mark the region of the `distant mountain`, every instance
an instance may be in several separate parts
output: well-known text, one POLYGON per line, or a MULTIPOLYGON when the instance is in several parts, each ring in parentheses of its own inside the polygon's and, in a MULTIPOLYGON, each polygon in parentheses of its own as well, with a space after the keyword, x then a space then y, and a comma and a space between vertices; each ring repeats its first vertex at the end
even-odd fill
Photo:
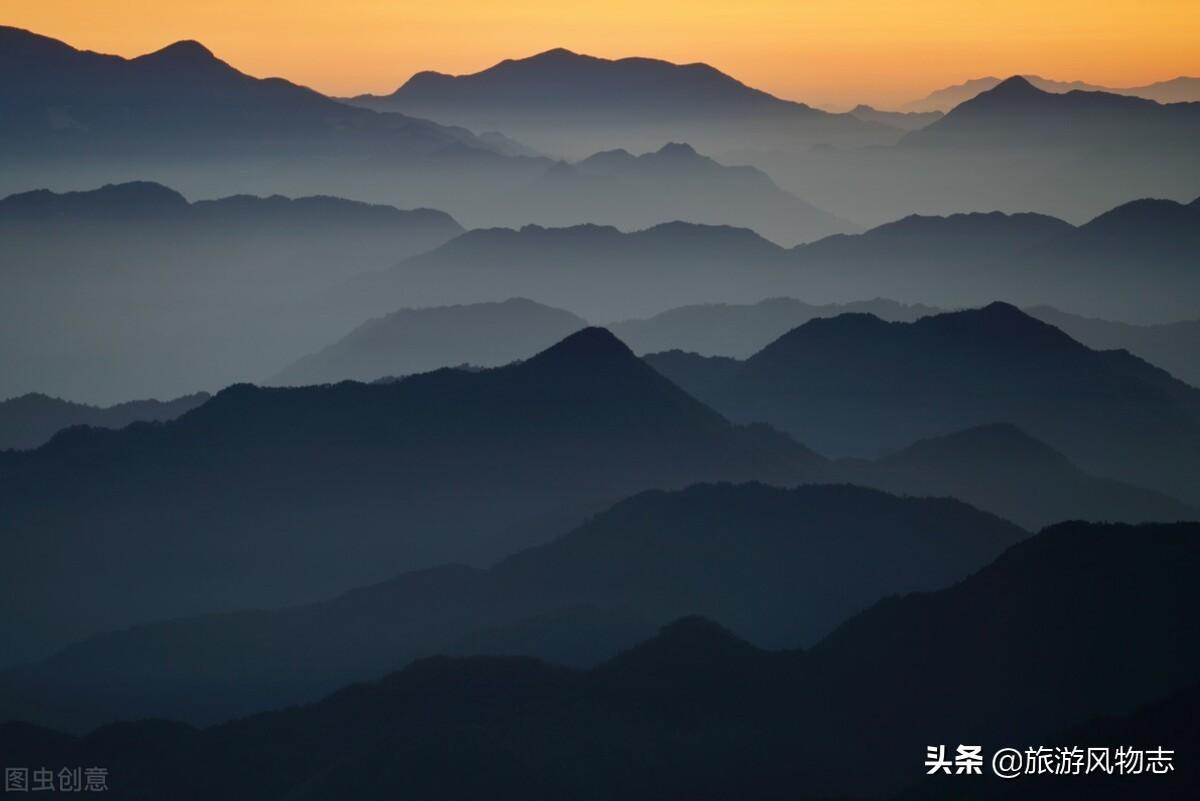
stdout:
POLYGON ((442 652, 534 655, 586 666, 615 655, 681 614, 704 613, 758 644, 771 647, 808 646, 851 615, 888 594, 944 588, 987 563, 1025 533, 1014 526, 955 501, 904 499, 850 486, 808 486, 787 490, 755 484, 694 486, 679 492, 648 492, 627 499, 559 539, 508 558, 486 571, 452 567, 415 572, 320 603, 276 612, 241 613, 170 621, 91 638, 31 667, 0 673, 0 720, 16 717, 83 730, 120 717, 179 717, 206 723, 274 706, 310 700, 348 682, 373 678, 421 656, 442 652))
POLYGON ((38 391, 107 404, 133 396, 167 396, 263 376, 361 322, 362 314, 340 319, 295 310, 295 304, 350 277, 440 245, 463 231, 449 215, 429 209, 406 210, 330 197, 237 196, 190 203, 174 189, 150 182, 134 182, 78 192, 31 191, 0 199, 0 255, 7 292, 0 294, 0 349, 6 369, 0 372, 0 397, 38 391))
POLYGON ((1200 401, 1200 392, 1123 351, 1092 351, 1060 331, 1005 304, 995 303, 985 308, 925 317, 913 323, 889 323, 865 314, 813 320, 789 332, 741 364, 712 364, 710 360, 646 357, 675 382, 736 420, 767 422, 828 455, 872 455, 902 447, 916 440, 998 421, 1009 422, 1061 452, 1089 473, 1163 491, 1193 504, 1200 502, 1200 401))
POLYGON ((792 298, 777 297, 750 304, 717 303, 673 308, 648 318, 626 320, 608 325, 609 329, 638 354, 678 350, 711 356, 748 357, 796 326, 818 317, 830 317, 845 313, 869 313, 886 320, 910 321, 942 310, 922 305, 907 305, 884 299, 838 304, 816 305, 792 298))
POLYGON ((548 538, 632 492, 714 480, 798 481, 820 458, 766 427, 737 428, 666 380, 603 329, 585 329, 517 365, 475 372, 446 369, 384 384, 342 384, 293 390, 232 386, 173 422, 108 431, 78 428, 17 459, 0 460, 0 506, 7 510, 0 573, 11 601, 0 609, 9 660, 22 659, 92 632, 183 614, 294 604, 384 579, 400 571, 455 560, 481 562, 548 538))
MULTIPOLYGON (((79 738, 15 723, 0 728, 0 747, 25 764, 113 764, 113 797, 231 798, 390 798, 400 793, 448 799, 650 798, 778 798, 887 797, 927 782, 921 760, 929 743, 978 743, 987 758, 999 746, 1055 741, 1070 727, 1101 716, 1127 715, 1194 685, 1200 666, 1200 646, 1184 633, 1200 600, 1200 532, 1195 525, 1127 527, 1066 524, 1017 544, 984 569, 949 589, 885 600, 857 616, 808 651, 763 652, 715 623, 691 616, 663 628, 657 636, 586 672, 514 657, 422 660, 377 682, 351 686, 317 703, 260 715, 204 730, 159 721, 118 724, 79 738)), ((1139 793, 1195 788, 1193 766, 1171 776, 1140 776, 1139 793)), ((979 787, 970 776, 942 776, 933 792, 979 787)))
POLYGON ((572 313, 518 298, 502 302, 401 310, 366 322, 333 344, 292 364, 272 379, 272 383, 283 385, 334 383, 344 380, 370 381, 383 377, 425 372, 441 367, 465 364, 484 367, 495 367, 510 363, 551 345, 588 324, 572 313))
POLYGON ((895 129, 842 114, 831 114, 754 89, 704 63, 682 65, 649 58, 602 59, 558 48, 521 59, 508 59, 475 74, 457 76, 420 71, 389 96, 359 96, 348 101, 371 109, 402 112, 476 130, 502 130, 545 152, 578 159, 607 145, 642 151, 669 141, 689 141, 703 150, 722 150, 750 145, 806 147, 816 143, 879 143, 895 140, 895 129))
POLYGON ((1162 104, 1141 98, 1093 91, 1072 91, 1064 94, 1042 91, 1022 77, 1014 76, 958 105, 936 122, 906 135, 903 144, 908 147, 998 148, 1013 150, 1024 148, 1084 151, 1099 148, 1129 148, 1142 149, 1165 146, 1193 145, 1200 130, 1200 104, 1190 103, 1162 104))
POLYGON ((327 314, 353 309, 361 316, 384 314, 401 305, 432 305, 485 302, 518 295, 572 311, 590 320, 608 320, 656 312, 680 304, 717 301, 750 302, 778 292, 779 285, 787 283, 791 259, 787 251, 747 229, 671 222, 628 234, 612 227, 587 225, 559 228, 488 229, 471 231, 432 251, 405 260, 387 271, 361 276, 314 305, 312 313, 327 314))
POLYGON ((1067 457, 1009 424, 991 424, 921 441, 873 462, 844 462, 839 465, 846 480, 915 496, 952 496, 982 509, 1001 514, 1030 529, 1054 522, 1076 519, 1117 522, 1200 520, 1200 507, 1187 506, 1163 494, 1111 480, 1096 478, 1079 469, 1067 457))
POLYGON ((48 441, 54 434, 68 427, 80 425, 117 429, 138 421, 163 421, 173 419, 205 402, 209 397, 208 393, 201 392, 168 401, 148 400, 126 402, 105 408, 72 402, 39 394, 32 393, 0 402, 0 450, 36 448, 48 441))
MULTIPOLYGON (((1026 309, 1027 313, 1062 330, 1075 339, 1097 350, 1123 349, 1164 369, 1195 387, 1200 387, 1200 319, 1160 324, 1135 325, 1075 315, 1047 306, 1039 306, 1026 309)), ((614 330, 624 341, 630 342, 624 331, 614 330)))
POLYGON ((573 164, 559 163, 526 187, 513 193, 493 215, 503 224, 519 225, 528 222, 560 227, 585 223, 609 224, 628 230, 674 221, 747 227, 787 247, 836 233, 858 231, 854 224, 838 218, 780 188, 764 173, 752 167, 726 166, 696 152, 689 144, 669 143, 657 151, 635 156, 624 150, 603 151, 573 164))
POLYGON ((914 130, 925 127, 938 119, 942 116, 942 110, 920 111, 891 111, 879 110, 867 105, 860 104, 851 110, 850 114, 865 121, 876 122, 906 131, 914 130))
MULTIPOLYGON (((1045 92, 1060 93, 1075 91, 1100 92, 1141 97, 1161 103, 1195 102, 1200 100, 1200 78, 1182 76, 1172 79, 1135 87, 1123 88, 1108 87, 1077 81, 1068 82, 1056 81, 1032 75, 1021 76, 1032 85, 1045 92)), ((995 77, 984 77, 937 90, 920 100, 911 102, 902 107, 902 111, 909 113, 924 113, 947 112, 956 106, 1001 83, 1003 79, 995 77)))

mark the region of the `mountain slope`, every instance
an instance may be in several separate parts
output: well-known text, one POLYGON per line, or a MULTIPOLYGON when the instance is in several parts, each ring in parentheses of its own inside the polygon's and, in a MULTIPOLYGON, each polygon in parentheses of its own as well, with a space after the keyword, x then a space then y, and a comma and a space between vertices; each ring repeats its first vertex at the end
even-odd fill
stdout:
POLYGON ((910 323, 888 323, 865 314, 813 320, 793 330, 735 368, 723 364, 717 376, 703 359, 655 361, 671 378, 735 419, 769 422, 825 453, 867 455, 899 448, 915 440, 998 421, 1009 422, 1061 452, 1089 473, 1163 491, 1195 504, 1200 496, 1194 477, 1200 464, 1200 392, 1123 351, 1092 351, 1056 329, 1004 304, 996 303, 982 309, 936 315, 910 323))
MULTIPOLYGON (((884 601, 853 619, 808 652, 762 652, 714 623, 693 616, 663 628, 657 636, 591 671, 576 671, 518 658, 428 659, 375 683, 352 686, 321 701, 202 730, 154 721, 105 727, 81 739, 12 724, 0 729, 0 743, 33 764, 114 764, 139 792, 154 794, 173 788, 201 762, 207 769, 169 794, 176 798, 388 798, 399 792, 446 799, 488 798, 775 798, 888 797, 922 781, 921 756, 930 742, 979 743, 987 755, 1002 744, 1043 742, 1096 715, 1125 715, 1195 683, 1200 657, 1195 639, 1187 636, 1200 587, 1193 579, 1200 564, 1196 526, 1105 527, 1074 524, 1056 527, 1010 549, 989 566, 952 588, 884 601)), ((960 776, 942 779, 959 799, 975 785, 960 776)), ((1153 787, 1183 789, 1174 780, 1195 782, 1191 768, 1153 787)))
POLYGON ((660 376, 604 329, 585 329, 518 365, 479 372, 442 370, 379 386, 350 383, 298 389, 227 388, 198 408, 167 424, 132 426, 121 431, 76 430, 4 464, 0 500, 8 516, 0 568, 12 602, 0 610, 12 661, 92 632, 178 614, 292 604, 383 579, 401 570, 458 559, 479 562, 547 538, 591 512, 635 491, 712 480, 796 481, 819 458, 769 429, 735 427, 660 376))
POLYGON ((275 384, 290 385, 333 383, 344 380, 368 381, 429 371, 443 366, 468 364, 483 367, 496 367, 512 362, 544 348, 587 326, 586 321, 568 312, 517 298, 502 302, 402 310, 366 322, 333 344, 288 366, 271 381, 275 384))
POLYGON ((0 720, 15 717, 82 730, 120 717, 183 717, 196 722, 210 722, 274 706, 309 700, 348 682, 372 678, 420 656, 441 652, 535 654, 586 666, 608 657, 678 616, 701 612, 764 647, 809 645, 847 617, 888 594, 945 587, 989 561, 1025 533, 1012 525, 954 501, 902 499, 851 486, 808 486, 787 490, 755 484, 694 486, 679 492, 647 492, 625 500, 551 543, 518 553, 485 571, 454 567, 412 572, 322 603, 285 610, 175 620, 91 638, 35 665, 0 674, 0 720))
POLYGON ((206 393, 198 393, 168 401, 149 400, 131 401, 104 408, 71 402, 39 394, 29 394, 0 402, 0 450, 37 448, 42 445, 58 432, 69 427, 83 425, 95 427, 117 429, 138 421, 162 421, 173 419, 205 402, 210 396, 206 393))

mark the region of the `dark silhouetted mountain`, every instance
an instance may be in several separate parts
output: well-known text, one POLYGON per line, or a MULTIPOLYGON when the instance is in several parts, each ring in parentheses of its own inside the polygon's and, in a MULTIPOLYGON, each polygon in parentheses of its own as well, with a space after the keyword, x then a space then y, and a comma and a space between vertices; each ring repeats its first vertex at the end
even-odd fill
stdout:
MULTIPOLYGON (((1122 349, 1150 362, 1195 387, 1200 387, 1200 320, 1188 320, 1172 323, 1136 325, 1075 315, 1047 306, 1037 306, 1026 310, 1029 314, 1062 330, 1073 338, 1097 350, 1122 349)), ((626 332, 613 328, 614 332, 633 346, 626 332)))
POLYGON ((378 110, 399 111, 477 130, 503 130, 545 152, 580 158, 606 145, 641 151, 667 141, 689 141, 707 151, 758 144, 796 148, 822 142, 873 143, 892 141, 894 130, 843 114, 831 114, 754 89, 703 63, 681 65, 649 58, 602 59, 559 48, 522 59, 508 59, 478 73, 456 76, 433 72, 418 72, 390 96, 358 96, 350 102, 378 110))
POLYGON ((296 389, 227 388, 198 408, 169 423, 130 426, 118 432, 77 428, 3 465, 0 502, 7 514, 2 574, 11 600, 0 611, 13 661, 91 632, 179 614, 295 604, 387 578, 402 570, 454 560, 489 560, 560 532, 589 513, 641 489, 675 487, 706 480, 796 481, 820 458, 766 427, 737 428, 666 380, 604 329, 585 329, 518 365, 475 372, 446 369, 387 384, 344 384, 296 389))
POLYGON ((979 568, 1025 534, 1017 527, 956 501, 903 499, 851 486, 808 486, 787 490, 756 484, 694 486, 679 492, 645 492, 620 503, 557 540, 507 558, 486 572, 457 567, 414 572, 319 604, 275 612, 243 613, 170 621, 92 638, 31 667, 0 673, 0 720, 15 717, 82 730, 120 717, 180 717, 206 723, 278 705, 311 700, 348 682, 376 677, 417 657, 440 652, 532 655, 578 665, 591 665, 653 633, 656 627, 686 613, 703 613, 764 647, 808 646, 855 612, 892 593, 944 588, 979 568))
POLYGON ((609 325, 610 329, 637 353, 648 353, 675 350, 702 354, 708 356, 748 357, 793 328, 816 317, 829 317, 844 313, 869 313, 886 320, 909 321, 941 310, 921 305, 906 305, 883 299, 839 304, 816 305, 792 298, 772 298, 751 304, 735 304, 719 303, 673 308, 649 318, 627 320, 609 325))
POLYGON ((587 326, 584 320, 568 312, 515 297, 505 302, 402 310, 368 321, 332 345, 287 367, 271 381, 276 384, 291 385, 334 383, 344 380, 369 381, 388 376, 400 376, 433 370, 443 366, 466 364, 483 367, 497 367, 512 362, 544 348, 587 326))
POLYGON ((779 188, 765 173, 752 167, 726 166, 698 153, 688 144, 670 143, 656 151, 635 156, 624 150, 602 151, 574 164, 558 163, 532 184, 507 198, 503 208, 492 213, 504 225, 519 225, 526 222, 557 226, 587 223, 610 224, 626 230, 675 221, 748 227, 785 246, 858 229, 852 223, 842 220, 779 188))
POLYGON ((149 400, 131 401, 104 408, 76 403, 40 394, 32 393, 0 402, 0 450, 37 448, 63 429, 79 425, 116 429, 138 421, 161 421, 173 419, 205 402, 210 396, 206 393, 198 393, 168 401, 149 400))
MULTIPOLYGON (((399 793, 446 799, 675 798, 680 799, 886 797, 923 783, 922 758, 929 743, 977 743, 988 753, 1003 745, 1043 742, 1097 716, 1125 716, 1195 684, 1200 665, 1200 645, 1185 635, 1200 597, 1200 539, 1196 525, 1125 527, 1072 524, 1055 527, 1009 549, 989 566, 952 588, 885 600, 848 622, 808 652, 759 650, 715 623, 691 616, 666 627, 655 637, 592 670, 579 671, 516 657, 428 658, 374 683, 351 686, 320 701, 201 730, 157 721, 106 726, 80 739, 14 723, 0 729, 0 745, 31 764, 110 764, 114 797, 230 798, 390 798, 399 793)), ((950 790, 961 799, 986 780, 941 776, 933 791, 950 790)), ((1169 777, 1143 777, 1139 798, 1196 773, 1169 777)), ((1148 721, 1174 719, 1153 706, 1148 721)))
POLYGON ((640 314, 651 314, 681 303, 722 301, 754 302, 787 280, 791 265, 788 252, 746 229, 672 222, 629 234, 606 226, 585 225, 566 228, 523 227, 519 230, 503 229, 474 230, 430 252, 408 259, 388 271, 360 277, 316 307, 323 315, 331 309, 354 308, 372 316, 394 310, 398 304, 427 305, 486 302, 505 297, 521 296, 570 310, 592 320, 610 320, 640 314))
POLYGON ((345 318, 310 314, 296 303, 363 272, 439 245, 463 231, 449 215, 429 209, 404 210, 329 197, 300 198, 239 196, 189 203, 171 188, 138 181, 81 192, 32 191, 0 199, 0 255, 7 291, 0 298, 0 348, 6 368, 0 376, 0 396, 40 391, 106 404, 137 395, 166 396, 263 376, 340 335, 365 318, 358 314, 345 318))
POLYGON ((426 158, 454 145, 467 145, 490 153, 489 147, 468 132, 398 115, 381 115, 341 104, 309 89, 277 78, 258 79, 235 70, 198 42, 184 41, 133 59, 78 50, 62 42, 17 28, 0 27, 1 54, 0 108, 7 119, 2 139, 10 157, 35 158, 46 154, 107 156, 184 154, 191 157, 233 155, 240 157, 299 152, 311 155, 350 155, 353 148, 375 148, 393 158, 426 158))
POLYGON ((849 462, 841 464, 846 480, 915 496, 953 496, 985 510, 1001 514, 1030 529, 1054 522, 1081 518, 1105 522, 1131 522, 1200 520, 1200 508, 1190 507, 1162 494, 1107 479, 1098 479, 1080 470, 1065 456, 1009 424, 992 424, 922 441, 873 462, 849 462))
POLYGON ((731 376, 729 364, 721 364, 719 377, 708 360, 646 357, 674 381, 735 420, 768 422, 828 455, 868 455, 896 449, 914 441, 998 421, 1010 422, 1065 455, 1089 473, 1163 491, 1195 505, 1200 497, 1200 392, 1124 351, 1092 351, 1056 329, 1006 304, 996 303, 985 308, 925 317, 913 323, 889 323, 865 314, 813 320, 788 333, 744 362, 731 376))
MULTIPOLYGON (((1026 75, 1022 77, 1037 88, 1045 92, 1062 93, 1074 91, 1100 92, 1141 97, 1161 103, 1200 102, 1200 78, 1180 77, 1136 87, 1122 88, 1107 87, 1078 81, 1067 82, 1050 80, 1038 76, 1026 75)), ((963 102, 997 86, 1003 80, 996 77, 984 77, 936 90, 923 99, 906 104, 902 110, 911 113, 946 112, 963 102)))
POLYGON ((1173 145, 1191 143, 1200 132, 1200 105, 1193 103, 1162 104, 1141 98, 1093 91, 1073 91, 1061 94, 1040 90, 1021 76, 1014 76, 958 105, 937 121, 906 136, 903 143, 910 147, 937 147, 1062 149, 1077 152, 1091 149, 1119 147, 1152 148, 1167 143, 1173 145))
POLYGON ((851 110, 850 114, 865 121, 876 122, 906 131, 916 130, 925 127, 943 116, 941 111, 908 112, 879 110, 867 105, 860 104, 851 110))

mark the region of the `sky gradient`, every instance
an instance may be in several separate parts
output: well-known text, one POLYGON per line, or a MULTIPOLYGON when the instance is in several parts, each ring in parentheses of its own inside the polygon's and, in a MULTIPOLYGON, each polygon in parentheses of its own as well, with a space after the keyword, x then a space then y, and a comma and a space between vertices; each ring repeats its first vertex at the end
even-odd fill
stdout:
POLYGON ((27 28, 83 48, 133 57, 181 39, 197 39, 239 69, 258 76, 281 76, 334 95, 390 92, 416 71, 473 72, 508 57, 521 57, 559 46, 604 57, 646 55, 678 62, 705 61, 758 88, 816 105, 842 107, 864 102, 886 107, 912 100, 942 86, 975 77, 1023 73, 1116 86, 1139 85, 1184 74, 1200 75, 1200 3, 1195 0, 1144 0, 1140 3, 1099 0, 912 0, 743 0, 737 3, 702 0, 567 2, 561 0, 455 1, 417 3, 380 0, 174 0, 167 2, 141 0, 10 0, 0 7, 0 23, 27 28))

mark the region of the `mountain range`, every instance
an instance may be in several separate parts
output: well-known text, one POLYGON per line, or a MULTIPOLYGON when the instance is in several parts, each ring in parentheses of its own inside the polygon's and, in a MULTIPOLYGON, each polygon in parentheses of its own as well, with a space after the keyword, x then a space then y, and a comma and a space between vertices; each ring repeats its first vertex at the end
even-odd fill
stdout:
POLYGON ((1026 533, 1010 524, 955 501, 899 498, 852 486, 808 486, 792 489, 744 485, 697 485, 678 492, 645 492, 621 502, 556 540, 510 556, 486 571, 454 565, 412 572, 320 603, 286 609, 176 619, 88 638, 37 664, 0 673, 0 719, 19 718, 82 731, 120 717, 174 717, 205 724, 256 711, 314 699, 352 681, 372 679, 417 658, 443 652, 530 655, 585 667, 609 658, 681 615, 703 613, 763 647, 809 646, 849 616, 889 594, 944 588, 984 565, 1026 533))
MULTIPOLYGON (((1200 657, 1194 638, 1181 637, 1200 598, 1194 576, 1200 565, 1196 525, 1126 527, 1077 524, 1058 525, 1010 548, 992 563, 952 588, 886 599, 851 619, 807 651, 762 651, 712 622, 694 616, 673 623, 645 642, 590 670, 581 671, 516 657, 430 658, 375 682, 353 685, 316 702, 203 729, 160 721, 116 724, 79 738, 18 723, 0 727, 0 744, 13 758, 35 764, 110 765, 115 797, 232 798, 388 798, 399 792, 446 799, 489 798, 808 798, 893 796, 922 782, 922 757, 929 742, 977 743, 986 755, 1002 745, 1056 741, 1101 716, 1111 716, 1108 738, 1132 733, 1139 716, 1162 720, 1162 699, 1193 688, 1200 657), (198 763, 206 767, 178 789, 178 778, 198 763)), ((1197 785, 1192 765, 1173 776, 1139 776, 1181 794, 1197 785)), ((961 777, 936 777, 936 792, 970 793, 961 777)))
POLYGON ((846 114, 832 114, 755 89, 704 63, 676 64, 652 58, 603 59, 558 48, 520 59, 508 59, 477 73, 457 76, 428 71, 415 74, 391 95, 354 97, 349 102, 376 110, 397 111, 475 130, 502 130, 543 152, 573 159, 614 147, 641 152, 671 141, 688 141, 703 150, 719 152, 748 145, 794 149, 823 143, 878 144, 898 139, 896 128, 846 114))
POLYGON ((140 421, 160 421, 172 419, 204 403, 210 396, 206 393, 197 393, 167 401, 150 400, 130 401, 107 407, 100 407, 76 403, 39 394, 29 394, 0 402, 0 450, 15 449, 25 450, 41 446, 61 430, 75 426, 86 426, 115 429, 140 421))
POLYGON ((1066 456, 1089 473, 1165 492, 1195 505, 1200 495, 1194 478, 1200 469, 1200 392, 1124 351, 1092 351, 1058 330, 1006 304, 994 303, 984 308, 924 317, 912 323, 886 322, 865 314, 813 320, 790 331, 745 361, 672 353, 645 357, 673 381, 734 420, 763 422, 778 427, 826 455, 874 455, 897 449, 917 440, 995 422, 1011 423, 1066 456))
POLYGON ((904 144, 911 147, 1032 148, 1049 148, 1073 151, 1101 148, 1122 148, 1175 147, 1182 144, 1194 147, 1195 137, 1200 128, 1200 103, 1161 104, 1152 100, 1096 91, 1073 91, 1062 94, 1040 90, 1023 77, 1014 76, 962 103, 934 122, 905 136, 904 144))
POLYGON ((657 150, 636 156, 623 149, 600 152, 574 163, 560 162, 530 184, 510 194, 502 208, 490 210, 486 215, 496 224, 516 227, 528 222, 557 227, 589 223, 612 225, 627 231, 675 221, 750 228, 785 247, 835 234, 858 231, 856 224, 839 218, 780 188, 764 172, 749 166, 727 166, 700 154, 686 143, 669 143, 657 150))
MULTIPOLYGON (((1078 81, 1063 82, 1032 75, 1019 76, 1043 92, 1064 93, 1074 91, 1099 92, 1140 97, 1161 103, 1200 102, 1200 78, 1182 76, 1141 86, 1122 88, 1109 87, 1078 81)), ((921 99, 906 104, 901 108, 902 112, 913 114, 946 112, 983 92, 991 89, 1000 84, 1003 79, 989 76, 938 89, 921 99)))
POLYGON ((0 503, 8 518, 0 552, 0 570, 10 601, 0 609, 9 660, 25 659, 96 631, 179 615, 295 604, 385 579, 403 570, 453 561, 480 563, 548 538, 622 497, 644 489, 678 487, 699 481, 752 479, 795 484, 821 458, 766 427, 736 427, 674 386, 603 329, 584 329, 519 364, 479 372, 445 369, 390 383, 275 389, 234 385, 172 422, 132 425, 119 431, 73 428, 41 448, 0 459, 0 503), (87 599, 86 604, 64 604, 63 598, 87 599))

